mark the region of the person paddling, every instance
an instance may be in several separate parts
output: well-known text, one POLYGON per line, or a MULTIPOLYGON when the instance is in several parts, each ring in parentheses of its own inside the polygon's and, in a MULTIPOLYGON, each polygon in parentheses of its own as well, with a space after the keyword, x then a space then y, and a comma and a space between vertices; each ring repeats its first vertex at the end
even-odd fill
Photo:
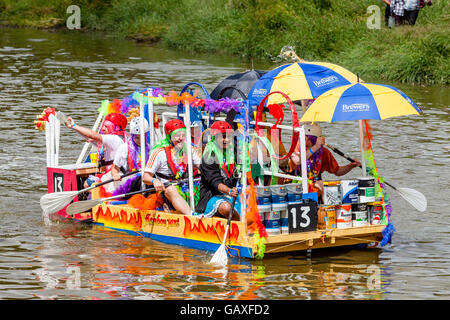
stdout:
MULTIPOLYGON (((355 168, 360 166, 361 164, 359 160, 355 159, 356 161, 343 166, 340 166, 330 151, 324 147, 325 143, 325 139, 322 135, 322 130, 318 124, 305 123, 305 135, 307 167, 307 173, 309 182, 309 192, 318 192, 321 197, 323 193, 323 188, 322 173, 326 171, 337 176, 343 176, 355 168)), ((290 156, 289 166, 293 174, 297 176, 300 171, 300 159, 299 144, 298 144, 295 152, 290 156)))
MULTIPOLYGON (((164 127, 166 138, 153 147, 149 160, 146 165, 143 180, 146 185, 153 185, 158 192, 162 192, 167 201, 179 212, 186 215, 191 215, 191 210, 188 202, 189 196, 188 183, 181 186, 173 186, 165 187, 164 184, 168 182, 173 182, 182 179, 186 179, 188 175, 188 166, 186 140, 186 127, 182 120, 174 119, 167 122, 164 127)), ((193 146, 192 156, 194 169, 193 171, 195 176, 201 160, 197 155, 193 146)), ((198 192, 195 191, 198 189, 198 183, 194 183, 194 198, 198 198, 198 192)))
MULTIPOLYGON (((199 214, 203 214, 204 217, 210 217, 217 215, 227 218, 231 209, 232 197, 237 197, 238 193, 236 186, 239 180, 238 171, 233 140, 233 130, 229 123, 222 121, 215 121, 211 127, 211 139, 207 144, 204 151, 200 168, 201 175, 200 198, 196 210, 199 214)), ((239 220, 240 202, 238 197, 235 206, 232 216, 232 220, 239 220)))

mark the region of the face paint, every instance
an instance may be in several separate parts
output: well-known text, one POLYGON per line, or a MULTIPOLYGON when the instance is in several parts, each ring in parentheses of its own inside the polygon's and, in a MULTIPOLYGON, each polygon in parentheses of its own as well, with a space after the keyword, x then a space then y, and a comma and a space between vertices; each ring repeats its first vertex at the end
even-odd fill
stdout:
POLYGON ((173 134, 171 137, 171 141, 174 146, 176 149, 180 149, 184 146, 185 138, 185 131, 183 130, 173 134))

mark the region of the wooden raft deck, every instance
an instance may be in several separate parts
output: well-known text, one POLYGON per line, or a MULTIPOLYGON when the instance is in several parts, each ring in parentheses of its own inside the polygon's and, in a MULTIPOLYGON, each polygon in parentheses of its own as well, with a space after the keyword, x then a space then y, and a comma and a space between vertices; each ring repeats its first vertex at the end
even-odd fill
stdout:
POLYGON ((353 245, 364 243, 368 244, 374 242, 378 242, 383 238, 382 231, 386 225, 370 225, 372 226, 345 228, 347 229, 330 229, 296 233, 275 235, 272 235, 267 238, 265 254, 274 253, 278 253, 330 247, 353 245))

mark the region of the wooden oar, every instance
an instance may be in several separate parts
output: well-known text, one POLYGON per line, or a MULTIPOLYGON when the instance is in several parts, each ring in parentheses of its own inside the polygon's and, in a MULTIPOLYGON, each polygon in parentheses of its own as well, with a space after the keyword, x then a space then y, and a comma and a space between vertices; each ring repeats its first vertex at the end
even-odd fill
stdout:
MULTIPOLYGON (((43 195, 40 200, 40 204, 43 211, 49 214, 56 212, 62 209, 67 205, 79 194, 115 181, 111 179, 78 191, 70 191, 56 192, 43 195)), ((133 171, 122 175, 122 178, 133 175, 140 172, 138 171, 133 171)))
POLYGON ((233 198, 231 207, 228 218, 226 227, 221 245, 215 253, 210 261, 212 263, 224 265, 227 263, 228 257, 227 253, 225 249, 225 244, 231 220, 232 215, 238 195, 237 196, 233 198))
MULTIPOLYGON (((387 185, 399 193, 400 197, 401 196, 416 209, 421 212, 425 211, 427 207, 427 202, 426 198, 423 194, 416 190, 409 188, 404 188, 396 187, 386 181, 382 181, 387 185)), ((339 155, 345 158, 351 162, 355 162, 355 160, 347 156, 340 150, 325 143, 326 146, 339 155)))
MULTIPOLYGON (((147 192, 154 192, 156 188, 153 187, 145 189, 131 192, 124 194, 103 198, 88 200, 75 202, 71 204, 66 208, 66 212, 68 215, 72 215, 89 210, 95 206, 102 203, 102 202, 111 200, 124 197, 147 192)), ((184 183, 189 179, 184 179, 173 183, 165 183, 164 186, 167 187, 171 185, 176 185, 184 183)), ((196 181, 201 179, 199 178, 193 180, 196 181)))

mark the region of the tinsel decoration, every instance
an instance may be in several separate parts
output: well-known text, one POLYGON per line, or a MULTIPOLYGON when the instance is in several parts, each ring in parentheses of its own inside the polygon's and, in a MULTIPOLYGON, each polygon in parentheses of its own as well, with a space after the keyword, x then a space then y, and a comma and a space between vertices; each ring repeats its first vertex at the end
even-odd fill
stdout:
POLYGON ((376 198, 383 198, 383 212, 384 210, 383 218, 381 222, 382 224, 386 224, 390 223, 390 218, 392 207, 390 203, 388 194, 386 190, 386 186, 384 184, 384 179, 379 176, 376 166, 374 158, 373 151, 371 143, 372 136, 372 129, 368 121, 364 119, 364 125, 365 129, 363 143, 364 155, 366 162, 366 169, 368 174, 376 179, 378 183, 377 182, 375 193, 376 198))
POLYGON ((247 172, 247 178, 248 186, 245 193, 247 206, 246 211, 247 227, 249 231, 253 232, 253 236, 257 247, 257 252, 255 256, 260 259, 262 259, 264 255, 265 251, 265 245, 268 235, 266 231, 265 227, 262 222, 257 205, 255 185, 250 172, 247 172))

